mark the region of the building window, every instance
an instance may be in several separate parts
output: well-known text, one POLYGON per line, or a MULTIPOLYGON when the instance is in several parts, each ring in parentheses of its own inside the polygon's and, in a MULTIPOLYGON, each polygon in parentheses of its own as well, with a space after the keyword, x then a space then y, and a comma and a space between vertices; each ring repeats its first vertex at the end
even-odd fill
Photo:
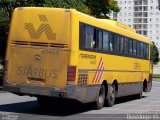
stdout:
POLYGON ((159 31, 157 29, 156 34, 159 34, 159 31))
POLYGON ((156 37, 157 40, 159 40, 159 37, 156 37))
POLYGON ((152 22, 152 18, 150 18, 151 23, 152 22))
POLYGON ((119 19, 120 23, 122 20, 123 19, 119 19))
POLYGON ((159 24, 156 24, 156 28, 159 28, 159 24))
POLYGON ((147 31, 144 31, 143 34, 146 35, 147 35, 147 31))
POLYGON ((128 1, 128 4, 131 4, 131 1, 128 1))
POLYGON ((156 18, 156 22, 159 22, 159 18, 156 18))

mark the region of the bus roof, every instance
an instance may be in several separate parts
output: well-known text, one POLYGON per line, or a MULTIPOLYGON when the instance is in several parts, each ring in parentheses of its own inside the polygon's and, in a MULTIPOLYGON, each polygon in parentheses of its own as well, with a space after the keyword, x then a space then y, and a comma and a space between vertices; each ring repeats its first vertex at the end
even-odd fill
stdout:
POLYGON ((113 20, 109 19, 98 19, 101 21, 106 22, 112 25, 117 26, 122 28, 133 32, 136 33, 136 30, 134 28, 130 27, 127 25, 113 20))

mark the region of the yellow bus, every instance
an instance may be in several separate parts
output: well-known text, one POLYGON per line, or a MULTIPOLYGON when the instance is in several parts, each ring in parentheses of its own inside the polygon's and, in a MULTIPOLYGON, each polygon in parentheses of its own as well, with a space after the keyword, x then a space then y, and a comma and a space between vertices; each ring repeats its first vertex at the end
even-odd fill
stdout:
POLYGON ((151 90, 152 80, 152 42, 147 37, 137 34, 133 28, 115 21, 103 19, 98 19, 79 12, 73 9, 51 8, 29 7, 21 7, 15 9, 12 16, 7 49, 5 71, 6 78, 4 88, 6 90, 19 95, 26 95, 35 96, 38 98, 38 102, 42 105, 46 103, 48 98, 57 99, 55 98, 66 99, 74 99, 84 103, 92 102, 97 109, 101 109, 104 105, 113 106, 115 101, 115 98, 125 96, 137 94, 140 99, 143 92, 148 92, 151 90))

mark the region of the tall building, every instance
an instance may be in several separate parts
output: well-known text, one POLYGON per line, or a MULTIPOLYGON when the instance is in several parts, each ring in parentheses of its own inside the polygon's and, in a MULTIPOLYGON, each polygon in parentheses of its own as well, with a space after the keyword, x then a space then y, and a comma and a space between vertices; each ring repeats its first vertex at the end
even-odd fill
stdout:
POLYGON ((160 48, 160 15, 159 4, 159 0, 117 0, 119 7, 120 5, 121 10, 118 14, 114 13, 111 13, 110 16, 111 18, 128 25, 136 29, 137 33, 144 35, 148 37, 155 42, 158 47, 160 48))

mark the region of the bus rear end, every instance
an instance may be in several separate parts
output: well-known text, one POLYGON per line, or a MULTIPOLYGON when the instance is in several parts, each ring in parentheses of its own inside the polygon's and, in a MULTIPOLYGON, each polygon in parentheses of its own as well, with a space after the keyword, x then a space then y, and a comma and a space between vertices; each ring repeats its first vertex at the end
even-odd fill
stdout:
POLYGON ((34 8, 36 7, 29 8, 16 8, 13 13, 10 30, 8 41, 6 60, 5 73, 6 80, 5 82, 4 89, 11 92, 18 94, 26 95, 33 95, 38 96, 40 95, 57 97, 61 96, 65 96, 67 82, 68 68, 70 69, 73 67, 69 67, 70 43, 70 13, 68 10, 55 8, 34 8))

